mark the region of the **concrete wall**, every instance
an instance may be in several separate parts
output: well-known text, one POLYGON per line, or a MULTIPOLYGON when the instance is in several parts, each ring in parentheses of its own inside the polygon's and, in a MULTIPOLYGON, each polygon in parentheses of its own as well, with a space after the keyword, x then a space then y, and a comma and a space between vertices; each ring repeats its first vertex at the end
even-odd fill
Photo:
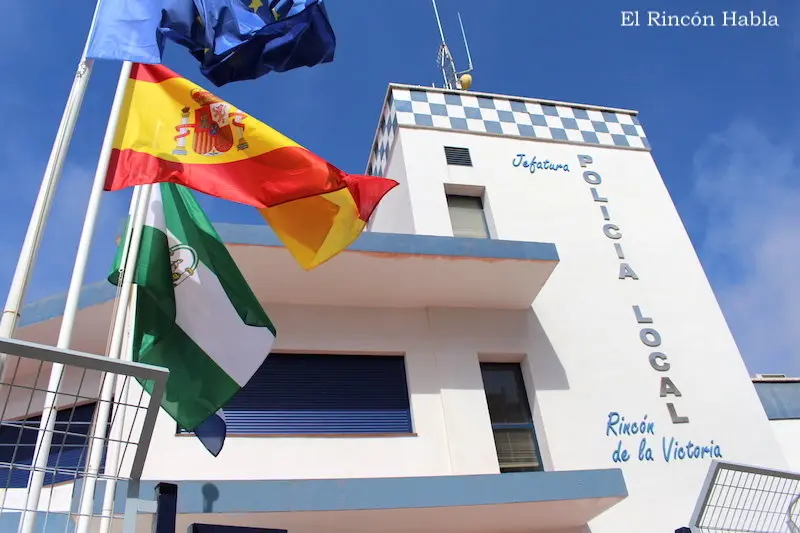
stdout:
POLYGON ((370 220, 368 227, 369 231, 388 233, 415 234, 415 230, 409 193, 410 185, 406 179, 405 159, 402 144, 399 140, 394 143, 394 149, 388 162, 388 170, 386 175, 398 181, 399 185, 384 197, 370 220))
POLYGON ((319 438, 229 437, 219 458, 211 457, 193 436, 175 436, 175 423, 165 412, 160 413, 143 479, 286 479, 386 477, 495 473, 499 470, 479 366, 479 360, 524 360, 529 377, 539 374, 545 382, 552 354, 538 351, 544 340, 536 337, 541 332, 531 311, 486 311, 453 309, 407 310, 289 306, 269 304, 269 312, 279 331, 275 352, 405 354, 415 436, 399 437, 319 438))
POLYGON ((535 387, 541 439, 547 439, 545 465, 557 470, 622 466, 632 496, 593 523, 593 531, 645 531, 657 523, 668 529, 688 521, 713 453, 725 460, 777 468, 788 466, 758 399, 737 348, 695 252, 649 152, 581 146, 449 132, 400 128, 398 136, 402 144, 415 228, 421 234, 452 235, 444 191, 457 185, 483 190, 491 232, 499 239, 556 242, 561 261, 532 307, 543 326, 536 358, 547 359, 547 373, 530 372, 528 381, 535 387), (645 420, 646 440, 642 462, 638 458, 642 435, 616 436, 606 426, 611 412, 632 422, 645 420), (664 450, 673 441, 705 447, 704 458, 665 460, 664 450), (470 148, 473 168, 446 166, 443 145, 470 148), (530 169, 512 165, 518 154, 569 166, 567 170, 530 169))
POLYGON ((790 420, 772 420, 770 423, 775 436, 778 440, 788 464, 789 470, 800 474, 800 419, 792 419, 790 420))

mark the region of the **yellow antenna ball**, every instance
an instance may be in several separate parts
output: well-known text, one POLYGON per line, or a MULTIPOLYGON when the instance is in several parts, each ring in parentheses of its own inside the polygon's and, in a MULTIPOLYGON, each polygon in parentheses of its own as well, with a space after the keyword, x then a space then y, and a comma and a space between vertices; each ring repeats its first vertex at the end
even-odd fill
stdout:
POLYGON ((460 84, 462 90, 469 90, 472 84, 472 76, 469 74, 463 74, 459 79, 460 84))

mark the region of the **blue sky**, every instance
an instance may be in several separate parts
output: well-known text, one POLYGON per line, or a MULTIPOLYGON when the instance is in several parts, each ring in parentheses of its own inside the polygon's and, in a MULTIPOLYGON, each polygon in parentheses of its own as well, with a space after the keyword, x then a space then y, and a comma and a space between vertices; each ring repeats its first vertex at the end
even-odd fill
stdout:
MULTIPOLYGON (((781 372, 800 376, 800 205, 800 110, 798 95, 800 47, 800 6, 779 0, 706 2, 701 11, 721 19, 721 11, 766 11, 779 17, 779 28, 622 28, 620 10, 665 10, 677 14, 693 14, 701 3, 673 0, 536 2, 532 0, 510 0, 489 4, 475 0, 438 0, 444 26, 457 60, 464 64, 455 11, 462 12, 476 69, 473 90, 637 109, 653 150, 653 155, 693 241, 751 372, 781 372)), ((438 34, 429 0, 326 0, 338 41, 334 63, 226 86, 215 92, 349 172, 363 172, 388 82, 428 85, 439 80, 435 64, 438 34)), ((0 146, 3 165, 0 207, 5 224, 1 240, 0 287, 8 287, 33 203, 91 19, 92 2, 71 2, 68 8, 45 2, 6 2, 4 36, 16 52, 0 55, 0 112, 9 119, 6 139, 0 146)), ((66 290, 94 170, 120 64, 103 62, 96 64, 27 299, 32 300, 66 290)), ((105 194, 87 281, 102 279, 113 255, 115 235, 127 210, 130 193, 105 194)), ((262 223, 253 210, 221 201, 202 199, 211 219, 217 221, 262 223)), ((209 88, 188 55, 177 46, 168 46, 166 65, 209 88)))

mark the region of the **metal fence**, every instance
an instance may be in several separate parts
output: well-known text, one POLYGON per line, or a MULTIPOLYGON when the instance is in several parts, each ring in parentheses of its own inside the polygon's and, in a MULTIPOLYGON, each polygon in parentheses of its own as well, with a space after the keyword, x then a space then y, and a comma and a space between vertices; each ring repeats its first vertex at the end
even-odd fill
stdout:
POLYGON ((800 474, 715 461, 711 465, 693 515, 689 530, 696 533, 800 533, 800 474))
POLYGON ((138 486, 168 374, 166 369, 16 340, 0 338, 0 353, 8 354, 0 378, 0 531, 27 533, 90 533, 132 532, 142 529, 142 519, 137 523, 136 511, 143 510, 142 501, 138 499, 138 486), (118 494, 121 482, 125 482, 127 494, 118 494))

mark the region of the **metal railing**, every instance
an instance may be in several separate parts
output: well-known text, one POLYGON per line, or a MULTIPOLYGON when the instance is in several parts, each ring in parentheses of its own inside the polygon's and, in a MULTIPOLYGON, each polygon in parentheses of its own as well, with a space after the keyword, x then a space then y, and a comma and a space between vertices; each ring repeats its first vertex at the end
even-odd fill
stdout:
POLYGON ((136 531, 136 512, 149 511, 148 502, 139 500, 138 487, 168 375, 167 369, 11 339, 0 338, 0 352, 8 355, 0 382, 0 531, 50 533, 93 532, 136 531), (113 380, 115 393, 108 406, 110 413, 105 431, 92 431, 103 401, 100 392, 106 380, 113 380), (63 376, 55 390, 49 390, 48 379, 53 365, 64 365, 63 376), (120 481, 127 481, 124 511, 117 504, 115 491, 120 481), (55 395, 55 411, 45 409, 45 397, 55 395), (41 417, 55 415, 55 423, 42 424, 41 417), (51 427, 49 439, 44 439, 44 426, 51 427))
POLYGON ((689 531, 696 533, 800 533, 800 474, 731 463, 714 461, 710 467, 689 526, 677 531, 689 531))

